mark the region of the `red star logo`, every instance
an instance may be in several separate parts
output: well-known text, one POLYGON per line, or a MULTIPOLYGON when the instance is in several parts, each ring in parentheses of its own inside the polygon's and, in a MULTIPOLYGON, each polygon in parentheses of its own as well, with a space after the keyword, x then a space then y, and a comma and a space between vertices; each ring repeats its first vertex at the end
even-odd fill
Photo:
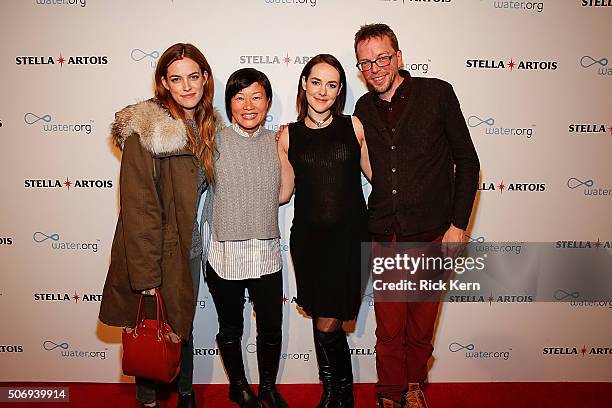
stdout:
POLYGON ((506 187, 503 181, 502 179, 502 181, 497 187, 500 191, 500 193, 503 193, 503 191, 505 188, 506 187))
POLYGON ((598 237, 597 243, 596 241, 594 244, 595 248, 599 249, 602 245, 602 243, 598 237))
POLYGON ((60 52, 60 56, 57 60, 60 64, 61 67, 63 67, 63 63, 66 61, 60 52))
POLYGON ((513 61, 512 57, 509 63, 508 62, 508 66, 511 72, 513 69, 516 65, 513 61))
POLYGON ((285 57, 284 56, 283 61, 286 65, 287 67, 288 65, 291 60, 287 53, 285 57))
POLYGON ((582 350, 581 348, 581 352, 584 358, 585 355, 587 350, 585 345, 584 344, 582 350))
POLYGON ((289 299, 284 295, 283 295, 281 299, 283 304, 285 304, 289 299))
POLYGON ((493 302, 494 298, 492 294, 492 292, 489 297, 488 296, 488 300, 491 307, 492 304, 492 300, 493 302))
POLYGON ((76 290, 74 294, 72 297, 75 301, 76 304, 80 298, 80 297, 76 292, 76 290))
POLYGON ((72 184, 68 178, 67 178, 65 182, 65 185, 68 189, 68 191, 71 185, 72 184))

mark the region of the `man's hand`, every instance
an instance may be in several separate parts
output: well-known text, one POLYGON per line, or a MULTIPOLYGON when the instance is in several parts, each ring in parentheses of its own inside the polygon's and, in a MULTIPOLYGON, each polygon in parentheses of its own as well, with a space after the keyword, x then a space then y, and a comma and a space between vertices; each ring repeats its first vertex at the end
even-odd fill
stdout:
POLYGON ((154 296, 156 293, 157 288, 152 288, 154 289, 149 289, 141 291, 142 296, 143 295, 150 296, 154 296))
POLYGON ((465 247, 466 238, 465 235, 465 231, 451 224, 450 226, 444 235, 442 241, 442 251, 444 256, 454 258, 458 256, 462 252, 465 247))

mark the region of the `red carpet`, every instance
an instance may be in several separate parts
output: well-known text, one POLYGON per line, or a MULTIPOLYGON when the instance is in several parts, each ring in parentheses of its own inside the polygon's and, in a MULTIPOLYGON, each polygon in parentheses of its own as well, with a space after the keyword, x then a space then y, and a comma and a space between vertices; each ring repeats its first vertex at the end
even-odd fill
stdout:
MULTIPOLYGON (((612 383, 435 383, 428 386, 426 394, 430 408, 568 408, 572 407, 589 408, 612 408, 612 383)), ((18 407, 86 407, 139 408, 134 398, 134 384, 50 383, 43 384, 7 383, 0 383, 0 387, 15 386, 67 386, 70 390, 70 402, 57 404, 43 403, 28 404, 16 403, 0 403, 0 408, 18 407)), ((280 385, 279 389, 293 408, 314 408, 320 395, 320 386, 309 384, 307 385, 280 385)), ((235 404, 230 403, 227 398, 227 385, 196 385, 195 389, 198 395, 198 406, 209 408, 236 408, 235 404)), ((355 385, 356 408, 374 408, 374 396, 372 384, 355 385)), ((176 403, 176 395, 168 388, 160 392, 161 407, 174 407, 176 403)))

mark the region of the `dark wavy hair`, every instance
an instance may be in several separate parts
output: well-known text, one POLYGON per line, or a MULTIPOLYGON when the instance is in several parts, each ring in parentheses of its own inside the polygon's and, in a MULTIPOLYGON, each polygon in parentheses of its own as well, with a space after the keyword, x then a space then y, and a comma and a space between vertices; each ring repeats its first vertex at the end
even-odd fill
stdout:
POLYGON ((231 101, 234 96, 242 90, 257 82, 264 88, 268 102, 268 106, 270 106, 272 102, 272 89, 271 84, 268 78, 264 73, 253 68, 242 68, 231 74, 227 82, 225 90, 225 103, 226 113, 230 122, 232 122, 231 101))
POLYGON ((341 87, 338 95, 331 108, 331 111, 334 116, 339 116, 343 114, 344 108, 346 102, 347 84, 345 72, 340 62, 332 54, 319 54, 308 61, 301 73, 298 82, 298 88, 296 100, 296 109, 298 113, 297 121, 301 121, 306 118, 308 110, 308 103, 306 97, 306 92, 302 86, 302 79, 307 81, 314 66, 321 63, 325 63, 331 66, 337 70, 339 74, 341 87))
POLYGON ((213 106, 214 86, 214 81, 211 68, 201 51, 192 44, 184 43, 177 43, 168 48, 161 56, 158 61, 155 73, 155 97, 170 113, 174 119, 180 119, 184 122, 187 131, 189 148, 201 163, 209 182, 214 184, 213 155, 215 148, 215 134, 216 124, 213 106), (207 73, 209 77, 204 85, 203 95, 195 109, 194 118, 199 130, 198 136, 187 123, 183 108, 173 99, 169 91, 163 86, 162 78, 166 78, 169 65, 184 58, 189 58, 199 65, 202 74, 207 73), (196 144, 196 138, 199 138, 200 142, 196 144))

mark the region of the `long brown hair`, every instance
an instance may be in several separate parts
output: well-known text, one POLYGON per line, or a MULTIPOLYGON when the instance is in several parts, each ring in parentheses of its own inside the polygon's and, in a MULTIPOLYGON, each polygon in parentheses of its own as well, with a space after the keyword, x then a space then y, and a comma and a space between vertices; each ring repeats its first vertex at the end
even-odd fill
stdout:
POLYGON ((307 80, 314 66, 320 63, 325 63, 333 67, 339 72, 341 89, 330 109, 332 113, 335 117, 343 114, 346 99, 347 89, 347 84, 345 72, 341 64, 333 55, 327 54, 319 54, 308 61, 301 73, 298 82, 298 90, 296 100, 296 109, 298 113, 297 122, 301 121, 306 118, 308 111, 308 103, 306 97, 306 92, 302 86, 302 79, 307 80))
POLYGON ((174 119, 179 119, 183 121, 187 131, 189 148, 201 163, 210 184, 214 184, 213 158, 215 149, 215 135, 216 123, 213 106, 214 82, 211 68, 201 51, 192 44, 184 43, 177 43, 168 48, 161 56, 158 61, 155 73, 155 95, 158 100, 170 113, 174 119), (198 64, 203 74, 208 73, 208 78, 204 86, 203 95, 195 109, 194 118, 200 135, 195 134, 191 126, 187 124, 185 113, 183 109, 172 97, 170 93, 162 84, 162 78, 166 78, 169 66, 174 62, 184 58, 189 58, 198 64), (199 143, 196 143, 196 138, 199 138, 199 143))

